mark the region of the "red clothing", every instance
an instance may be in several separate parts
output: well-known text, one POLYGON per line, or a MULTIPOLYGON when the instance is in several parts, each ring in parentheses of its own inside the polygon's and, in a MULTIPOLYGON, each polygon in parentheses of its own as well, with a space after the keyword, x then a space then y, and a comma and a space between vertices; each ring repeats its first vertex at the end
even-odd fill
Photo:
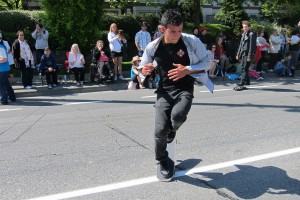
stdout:
POLYGON ((257 46, 256 50, 255 59, 256 64, 261 58, 261 51, 266 47, 264 46, 257 46))
POLYGON ((101 50, 101 54, 98 61, 108 62, 109 60, 108 56, 106 55, 104 51, 101 50))
POLYGON ((224 47, 221 43, 220 45, 217 43, 215 44, 216 48, 215 55, 216 59, 219 59, 219 61, 221 57, 224 53, 225 55, 224 47))

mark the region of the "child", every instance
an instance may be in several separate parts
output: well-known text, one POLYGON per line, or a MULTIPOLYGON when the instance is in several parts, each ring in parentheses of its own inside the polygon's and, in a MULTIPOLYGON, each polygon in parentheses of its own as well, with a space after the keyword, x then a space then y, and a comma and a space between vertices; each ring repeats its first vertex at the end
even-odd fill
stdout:
POLYGON ((249 71, 248 73, 250 78, 254 78, 258 80, 263 80, 264 79, 261 75, 261 74, 251 67, 250 66, 249 71))
POLYGON ((286 66, 286 58, 282 57, 280 61, 277 62, 273 70, 273 72, 277 73, 278 75, 278 76, 282 77, 286 75, 287 73, 290 76, 292 76, 290 68, 286 66))
MULTIPOLYGON (((137 67, 138 67, 141 60, 142 59, 138 56, 134 56, 132 59, 131 63, 132 63, 131 71, 131 75, 130 77, 131 79, 129 83, 129 87, 132 84, 132 86, 133 86, 137 85, 132 83, 134 83, 138 83, 138 85, 139 89, 143 89, 144 88, 143 85, 141 78, 139 75, 139 73, 137 67)), ((135 88, 129 88, 128 86, 128 89, 137 89, 135 88)))

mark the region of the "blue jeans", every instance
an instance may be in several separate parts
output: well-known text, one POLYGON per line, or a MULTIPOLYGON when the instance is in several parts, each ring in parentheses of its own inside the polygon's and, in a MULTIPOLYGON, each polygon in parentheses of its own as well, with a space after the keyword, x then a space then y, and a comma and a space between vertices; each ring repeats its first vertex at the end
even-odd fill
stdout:
POLYGON ((14 91, 8 79, 9 75, 9 71, 5 71, 7 72, 0 72, 0 85, 1 103, 3 104, 7 104, 8 102, 8 98, 13 101, 17 100, 16 99, 14 91))

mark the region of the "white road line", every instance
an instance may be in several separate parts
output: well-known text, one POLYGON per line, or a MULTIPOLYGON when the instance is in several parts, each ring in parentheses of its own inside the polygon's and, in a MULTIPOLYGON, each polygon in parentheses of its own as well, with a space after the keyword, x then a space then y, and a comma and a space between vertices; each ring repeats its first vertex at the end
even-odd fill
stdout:
POLYGON ((10 111, 21 110, 24 108, 16 108, 14 109, 0 109, 0 112, 10 111))
MULTIPOLYGON (((58 200, 71 198, 98 193, 102 193, 107 191, 111 191, 134 186, 157 182, 158 180, 155 175, 148 177, 137 179, 116 183, 100 186, 89 188, 62 193, 46 196, 29 199, 30 200, 58 200)), ((218 169, 229 167, 236 165, 239 165, 253 162, 282 156, 300 152, 300 147, 296 147, 298 148, 289 149, 281 151, 274 152, 251 157, 244 158, 236 160, 221 163, 205 166, 200 167, 185 171, 180 171, 176 172, 175 177, 180 177, 196 173, 206 172, 218 169)))
POLYGON ((143 96, 140 98, 154 98, 158 96, 156 95, 153 95, 149 96, 143 96))
POLYGON ((94 100, 96 101, 91 101, 79 102, 67 103, 63 105, 78 105, 83 104, 98 103, 108 102, 111 100, 94 100))
MULTIPOLYGON (((266 86, 249 86, 248 88, 254 89, 257 88, 261 88, 276 87, 280 85, 268 85, 266 86)), ((214 92, 230 91, 234 90, 231 88, 226 88, 224 89, 215 89, 214 92)), ((143 96, 140 98, 155 98, 156 96, 157 95, 153 95, 149 96, 143 96)), ((210 93, 210 91, 206 90, 202 90, 198 92, 202 93, 210 93)))

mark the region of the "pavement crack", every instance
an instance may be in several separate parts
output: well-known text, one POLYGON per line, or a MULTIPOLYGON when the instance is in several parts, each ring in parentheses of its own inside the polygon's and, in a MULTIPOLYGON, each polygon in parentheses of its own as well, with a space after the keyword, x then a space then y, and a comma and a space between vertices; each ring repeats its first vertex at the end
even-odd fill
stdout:
POLYGON ((216 186, 210 183, 207 182, 209 181, 206 181, 200 178, 195 176, 196 175, 192 175, 193 177, 194 178, 198 180, 203 184, 210 188, 215 190, 217 193, 219 195, 225 198, 232 200, 239 200, 239 198, 234 197, 229 194, 228 194, 224 191, 221 189, 220 189, 216 186))
POLYGON ((107 127, 113 130, 119 134, 123 136, 139 146, 147 150, 151 150, 145 146, 134 139, 125 133, 109 124, 106 124, 107 127))
POLYGON ((27 131, 31 129, 31 127, 32 127, 43 118, 46 114, 43 115, 37 120, 32 124, 24 131, 15 139, 10 142, 13 143, 14 143, 18 141, 27 131))

